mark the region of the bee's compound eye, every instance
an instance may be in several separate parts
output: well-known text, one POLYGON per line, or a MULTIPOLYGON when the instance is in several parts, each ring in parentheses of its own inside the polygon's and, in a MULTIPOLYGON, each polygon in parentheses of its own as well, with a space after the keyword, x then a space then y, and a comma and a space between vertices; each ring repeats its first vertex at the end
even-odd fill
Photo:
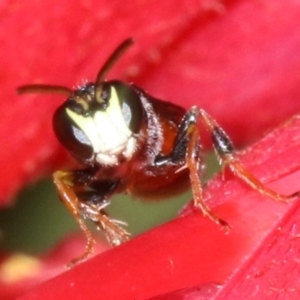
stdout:
POLYGON ((135 90, 129 85, 118 81, 112 82, 112 87, 115 88, 119 102, 122 112, 124 120, 130 131, 134 133, 138 133, 141 127, 143 120, 144 116, 144 112, 142 104, 139 96, 135 90))
POLYGON ((93 149, 88 139, 83 131, 78 127, 75 124, 67 113, 66 110, 68 105, 64 104, 58 108, 55 113, 53 119, 53 125, 54 131, 58 139, 65 148, 73 154, 77 158, 86 160, 91 158, 93 155, 93 149))

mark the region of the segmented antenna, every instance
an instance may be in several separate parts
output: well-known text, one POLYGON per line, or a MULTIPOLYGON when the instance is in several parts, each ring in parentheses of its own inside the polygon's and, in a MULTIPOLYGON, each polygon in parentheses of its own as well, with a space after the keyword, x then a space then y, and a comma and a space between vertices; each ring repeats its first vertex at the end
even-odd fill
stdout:
MULTIPOLYGON (((96 95, 101 95, 101 82, 103 82, 107 74, 113 66, 117 61, 123 54, 134 42, 133 38, 128 38, 121 43, 108 58, 97 74, 95 86, 97 87, 95 91, 96 95)), ((21 86, 16 89, 18 94, 35 93, 49 93, 62 94, 70 97, 73 93, 72 89, 62 86, 57 85, 39 84, 30 84, 28 85, 21 86)))
POLYGON ((108 58, 105 63, 99 71, 96 78, 96 86, 101 84, 101 82, 103 82, 106 77, 107 73, 110 71, 113 66, 124 53, 134 42, 135 41, 131 38, 127 38, 129 39, 124 40, 114 51, 108 58))
POLYGON ((55 85, 39 84, 29 84, 31 85, 26 85, 18 87, 16 91, 18 94, 35 93, 41 94, 42 93, 49 93, 54 94, 52 93, 59 94, 63 94, 67 96, 70 96, 73 92, 72 90, 66 87, 62 86, 55 85))

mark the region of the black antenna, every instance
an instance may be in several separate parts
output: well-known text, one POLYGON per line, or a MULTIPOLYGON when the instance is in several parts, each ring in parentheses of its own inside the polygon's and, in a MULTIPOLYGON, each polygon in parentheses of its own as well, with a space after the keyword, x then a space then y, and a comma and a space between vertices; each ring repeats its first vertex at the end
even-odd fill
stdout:
POLYGON ((105 63, 99 71, 96 78, 96 86, 99 86, 101 82, 103 82, 107 74, 116 62, 124 53, 134 42, 134 39, 132 38, 128 38, 122 42, 114 51, 108 58, 105 63))
POLYGON ((63 94, 69 96, 73 93, 73 91, 67 87, 55 85, 37 84, 29 84, 31 85, 26 85, 18 87, 16 91, 18 94, 35 93, 49 93, 53 94, 54 93, 59 94, 63 94))
MULTIPOLYGON (((113 66, 117 61, 123 54, 134 42, 133 38, 128 38, 122 42, 114 51, 108 58, 105 63, 99 71, 96 78, 96 84, 95 82, 96 89, 95 93, 99 95, 101 94, 101 82, 103 82, 107 74, 113 66)), ((35 93, 50 93, 63 94, 69 96, 73 94, 73 92, 70 88, 62 86, 57 85, 35 84, 31 84, 18 87, 16 91, 18 94, 35 93)))

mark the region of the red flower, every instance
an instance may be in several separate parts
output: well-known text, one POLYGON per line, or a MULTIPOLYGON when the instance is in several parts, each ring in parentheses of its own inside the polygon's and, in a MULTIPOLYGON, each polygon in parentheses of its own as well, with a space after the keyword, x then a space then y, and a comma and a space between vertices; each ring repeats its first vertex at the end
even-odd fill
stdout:
MULTIPOLYGON (((0 199, 2 204, 9 202, 13 194, 23 185, 67 164, 65 154, 54 138, 51 127, 52 112, 63 99, 52 96, 16 96, 14 92, 18 85, 41 82, 71 86, 81 83, 83 76, 92 80, 101 64, 118 43, 130 35, 137 39, 136 45, 120 60, 109 76, 133 81, 156 96, 189 107, 193 104, 201 106, 217 119, 239 146, 259 138, 268 129, 275 126, 300 109, 299 69, 300 65, 299 3, 292 1, 213 1, 159 2, 136 2, 129 4, 119 1, 110 1, 104 4, 94 1, 73 2, 62 0, 58 3, 46 1, 42 3, 14 3, 2 8, 1 54, 2 114, 0 133, 1 142, 0 199)), ((226 173, 226 180, 216 179, 206 188, 206 197, 216 212, 233 226, 232 231, 227 235, 199 214, 189 214, 109 251, 38 287, 22 299, 64 299, 68 296, 93 299, 145 299, 177 290, 184 290, 171 295, 169 299, 182 299, 184 295, 208 294, 211 289, 215 299, 255 297, 261 299, 273 299, 274 295, 299 299, 297 252, 299 248, 297 208, 297 201, 287 205, 262 197, 226 173)), ((282 193, 289 193, 299 190, 299 120, 295 118, 249 150, 242 158, 246 166, 263 181, 282 193)))

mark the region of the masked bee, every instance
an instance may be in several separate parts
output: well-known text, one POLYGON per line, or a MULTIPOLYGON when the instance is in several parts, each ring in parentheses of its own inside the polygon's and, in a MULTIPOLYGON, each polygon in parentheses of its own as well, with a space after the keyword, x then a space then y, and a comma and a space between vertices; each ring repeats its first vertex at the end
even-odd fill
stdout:
POLYGON ((76 220, 87 238, 86 251, 78 258, 73 260, 69 267, 86 260, 93 250, 94 239, 84 220, 91 219, 105 234, 111 245, 118 245, 129 238, 129 234, 122 226, 122 222, 110 219, 105 210, 113 194, 121 193, 131 194, 142 199, 162 199, 182 192, 191 186, 193 194, 193 203, 195 208, 199 208, 203 214, 217 224, 228 227, 227 223, 215 215, 205 203, 202 196, 201 174, 203 165, 200 138, 197 123, 201 120, 209 132, 220 163, 229 167, 234 174, 260 193, 275 199, 285 201, 294 195, 287 196, 281 195, 266 187, 241 164, 235 155, 232 143, 227 135, 212 117, 204 110, 195 106, 187 110, 174 104, 157 99, 135 85, 116 80, 106 80, 107 73, 123 53, 134 43, 130 37, 120 44, 111 55, 98 73, 95 83, 89 82, 74 90, 62 86, 44 85, 26 85, 18 88, 18 93, 60 93, 66 95, 67 99, 56 111, 53 118, 53 127, 58 140, 84 168, 71 171, 58 171, 54 173, 54 181, 61 200, 76 220))

